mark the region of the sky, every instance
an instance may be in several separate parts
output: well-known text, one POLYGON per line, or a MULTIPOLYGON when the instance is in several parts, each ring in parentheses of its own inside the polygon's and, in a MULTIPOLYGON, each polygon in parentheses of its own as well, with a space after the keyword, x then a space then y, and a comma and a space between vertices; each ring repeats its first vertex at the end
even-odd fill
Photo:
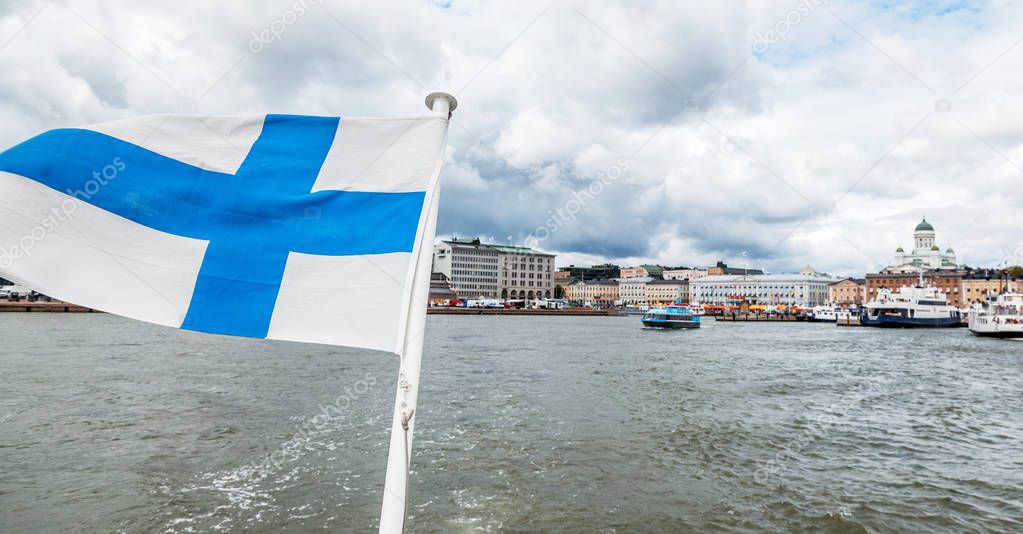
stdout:
POLYGON ((807 265, 837 275, 862 275, 890 264, 896 247, 912 248, 912 230, 924 214, 935 227, 941 250, 953 247, 962 263, 978 266, 1023 264, 1023 9, 1009 2, 779 0, 694 2, 557 0, 553 2, 405 1, 340 2, 327 0, 180 2, 0 1, 0 150, 50 128, 75 126, 152 113, 213 114, 283 113, 386 117, 420 116, 426 93, 445 90, 459 99, 450 127, 438 225, 439 236, 478 236, 497 243, 524 244, 558 254, 558 265, 604 262, 704 266, 717 262, 789 273, 807 265))

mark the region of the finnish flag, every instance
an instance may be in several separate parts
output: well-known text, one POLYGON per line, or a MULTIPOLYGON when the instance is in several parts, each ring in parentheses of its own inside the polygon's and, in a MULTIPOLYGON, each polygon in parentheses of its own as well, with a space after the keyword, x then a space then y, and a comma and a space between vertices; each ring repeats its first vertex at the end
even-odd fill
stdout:
POLYGON ((0 275, 67 302, 153 323, 209 333, 353 346, 401 353, 412 297, 412 282, 420 255, 431 254, 438 180, 446 139, 448 117, 428 116, 412 119, 370 119, 276 115, 235 117, 191 117, 164 115, 128 119, 81 128, 52 130, 0 153, 0 275))

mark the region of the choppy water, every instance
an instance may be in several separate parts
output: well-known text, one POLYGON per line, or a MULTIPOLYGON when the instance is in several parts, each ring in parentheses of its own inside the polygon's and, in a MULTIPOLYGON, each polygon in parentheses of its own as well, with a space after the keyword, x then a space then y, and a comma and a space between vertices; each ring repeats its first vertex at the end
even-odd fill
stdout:
MULTIPOLYGON (((414 532, 532 531, 559 532, 751 532, 764 531, 885 532, 896 531, 1023 532, 1023 343, 973 338, 966 330, 884 331, 813 324, 706 324, 700 331, 662 332, 640 330, 637 318, 562 318, 430 316, 415 448, 411 527, 414 532)), ((105 315, 4 315, 0 368, 0 532, 22 532, 374 530, 379 509, 396 361, 388 356, 356 350, 214 337, 144 325, 105 315)))

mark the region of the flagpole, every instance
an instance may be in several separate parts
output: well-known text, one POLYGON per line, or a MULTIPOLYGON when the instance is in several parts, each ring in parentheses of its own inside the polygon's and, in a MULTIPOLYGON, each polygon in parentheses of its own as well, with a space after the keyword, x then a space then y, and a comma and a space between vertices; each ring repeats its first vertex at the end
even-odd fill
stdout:
MULTIPOLYGON (((427 195, 426 218, 419 245, 419 252, 413 278, 413 284, 399 369, 379 529, 380 534, 399 534, 404 532, 407 524, 409 476, 415 412, 418 395, 421 360, 432 267, 432 249, 436 226, 440 184, 438 179, 437 183, 427 195)), ((432 93, 426 97, 426 104, 436 115, 448 119, 457 105, 455 98, 445 93, 432 93)))

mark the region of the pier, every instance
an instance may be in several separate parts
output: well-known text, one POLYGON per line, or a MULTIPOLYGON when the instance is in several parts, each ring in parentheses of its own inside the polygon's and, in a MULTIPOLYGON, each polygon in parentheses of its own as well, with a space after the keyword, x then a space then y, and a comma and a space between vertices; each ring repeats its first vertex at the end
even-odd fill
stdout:
POLYGON ((90 308, 59 301, 0 301, 0 312, 28 312, 79 313, 92 313, 97 311, 90 308))
POLYGON ((730 322, 789 322, 806 321, 805 317, 793 315, 763 314, 740 314, 715 316, 715 320, 719 321, 730 322))

